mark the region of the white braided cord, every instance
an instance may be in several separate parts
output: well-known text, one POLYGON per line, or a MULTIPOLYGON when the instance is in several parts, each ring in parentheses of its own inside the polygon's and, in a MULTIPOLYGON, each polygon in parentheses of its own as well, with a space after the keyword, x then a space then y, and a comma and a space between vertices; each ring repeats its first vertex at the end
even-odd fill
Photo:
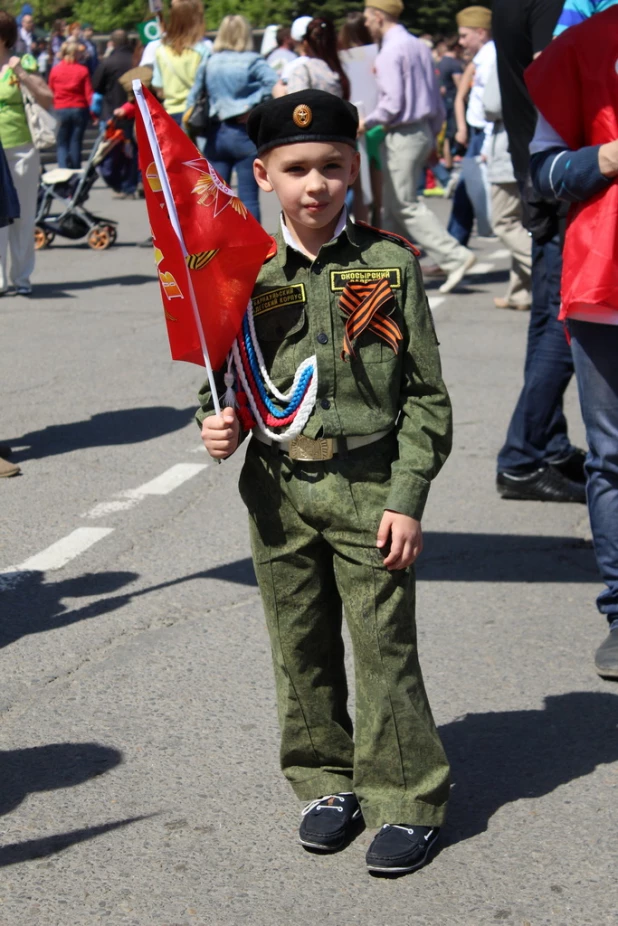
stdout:
MULTIPOLYGON (((245 373, 237 338, 232 345, 232 352, 238 378, 246 394, 252 412, 260 431, 275 442, 281 442, 293 439, 301 433, 315 405, 318 387, 317 374, 317 360, 315 356, 308 358, 299 366, 294 379, 295 384, 307 367, 313 366, 313 375, 309 386, 300 404, 294 419, 287 429, 281 432, 274 432, 267 427, 259 411, 255 397, 252 392, 245 373)), ((263 358, 260 351, 258 362, 263 366, 263 358)), ((286 397, 276 390, 277 397, 281 397, 285 401, 286 397)), ((274 390, 269 377, 268 384, 274 390)), ((293 394, 294 386, 293 386, 288 395, 293 394)), ((253 347, 257 347, 256 341, 253 347)))

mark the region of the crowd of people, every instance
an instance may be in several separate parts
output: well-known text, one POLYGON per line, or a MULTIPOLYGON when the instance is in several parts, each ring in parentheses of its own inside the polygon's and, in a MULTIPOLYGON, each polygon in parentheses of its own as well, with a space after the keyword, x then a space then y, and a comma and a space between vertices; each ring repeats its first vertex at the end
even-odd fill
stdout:
MULTIPOLYGON (((497 492, 509 499, 590 503, 596 551, 608 589, 599 605, 610 618, 611 673, 618 677, 618 488, 615 420, 592 421, 589 364, 597 349, 604 355, 615 331, 615 306, 592 317, 589 309, 569 312, 570 342, 559 319, 564 244, 574 203, 609 193, 615 164, 611 157, 593 188, 572 179, 578 159, 551 159, 551 171, 544 170, 546 152, 564 152, 573 146, 526 88, 524 72, 558 34, 576 21, 571 2, 530 0, 524 13, 512 0, 495 0, 493 10, 475 5, 459 11, 452 36, 414 36, 400 22, 402 0, 376 0, 361 13, 350 12, 338 30, 328 17, 301 16, 291 23, 267 28, 259 52, 250 23, 241 15, 225 15, 212 42, 207 36, 202 0, 173 0, 160 38, 141 48, 119 29, 99 48, 87 24, 56 22, 47 37, 37 30, 30 7, 25 5, 19 20, 0 12, 0 174, 2 178, 0 246, 0 295, 29 296, 34 263, 33 230, 40 159, 30 131, 28 100, 56 113, 58 166, 79 170, 84 132, 90 120, 114 118, 126 134, 125 167, 115 192, 122 198, 138 197, 140 185, 129 86, 124 78, 136 69, 159 97, 170 116, 190 134, 227 184, 236 174, 239 197, 259 221, 259 190, 253 165, 258 151, 246 128, 251 114, 260 103, 308 90, 321 90, 358 106, 359 142, 367 168, 365 181, 355 175, 345 203, 351 215, 412 240, 425 253, 424 274, 441 277, 440 292, 451 292, 472 268, 476 258, 469 246, 471 233, 497 236, 513 256, 507 292, 494 300, 496 308, 531 311, 523 386, 497 459, 497 492), (576 372, 591 449, 589 455, 571 444, 562 405, 564 391, 576 372), (426 202, 428 195, 452 196, 452 212, 446 228, 426 202), (202 126, 192 118, 201 107, 202 126), (536 161, 531 175, 530 145, 536 161), (537 106, 543 114, 537 125, 537 106)), ((14 475, 19 469, 0 459, 1 475, 14 475)), ((597 10, 591 0, 587 11, 575 10, 582 21, 597 10)), ((608 671, 606 650, 596 663, 608 671)))

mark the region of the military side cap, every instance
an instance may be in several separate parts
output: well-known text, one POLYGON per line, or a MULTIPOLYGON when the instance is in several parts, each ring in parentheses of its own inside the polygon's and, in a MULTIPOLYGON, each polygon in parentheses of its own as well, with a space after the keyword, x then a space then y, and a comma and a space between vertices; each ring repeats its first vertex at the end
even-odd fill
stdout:
POLYGON ((401 15, 404 9, 404 3, 400 0, 366 0, 365 6, 374 8, 386 13, 394 19, 398 19, 401 15))
POLYGON ((330 142, 345 143, 355 147, 358 128, 358 113, 356 107, 334 95, 320 90, 309 89, 284 96, 259 105, 251 112, 247 124, 248 135, 256 146, 259 155, 275 147, 304 142, 330 142))
POLYGON ((492 24, 492 14, 491 10, 483 6, 471 6, 460 11, 456 16, 456 20, 458 27, 476 28, 481 28, 491 32, 492 24))

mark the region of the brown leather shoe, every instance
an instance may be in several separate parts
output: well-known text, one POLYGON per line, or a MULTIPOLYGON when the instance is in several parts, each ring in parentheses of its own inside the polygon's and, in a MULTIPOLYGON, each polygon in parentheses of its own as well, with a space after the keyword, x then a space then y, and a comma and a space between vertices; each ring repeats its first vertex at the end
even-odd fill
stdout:
POLYGON ((19 466, 11 463, 1 458, 0 459, 0 478, 5 477, 10 477, 18 474, 22 471, 19 466))
POLYGON ((501 309, 508 309, 520 311, 529 311, 531 307, 530 304, 525 304, 515 303, 501 297, 494 297, 494 303, 495 307, 501 309))

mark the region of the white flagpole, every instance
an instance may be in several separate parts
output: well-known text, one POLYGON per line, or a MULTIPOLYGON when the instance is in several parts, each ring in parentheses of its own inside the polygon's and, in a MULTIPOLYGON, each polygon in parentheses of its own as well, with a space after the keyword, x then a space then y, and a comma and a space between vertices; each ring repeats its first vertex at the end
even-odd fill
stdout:
POLYGON ((207 376, 211 391, 215 413, 220 416, 221 410, 212 368, 208 352, 206 341, 189 270, 185 260, 188 255, 178 217, 169 181, 147 103, 143 93, 142 81, 134 80, 132 86, 133 90, 144 124, 154 159, 165 202, 174 231, 180 244, 185 262, 186 274, 192 308, 207 372, 207 376))

